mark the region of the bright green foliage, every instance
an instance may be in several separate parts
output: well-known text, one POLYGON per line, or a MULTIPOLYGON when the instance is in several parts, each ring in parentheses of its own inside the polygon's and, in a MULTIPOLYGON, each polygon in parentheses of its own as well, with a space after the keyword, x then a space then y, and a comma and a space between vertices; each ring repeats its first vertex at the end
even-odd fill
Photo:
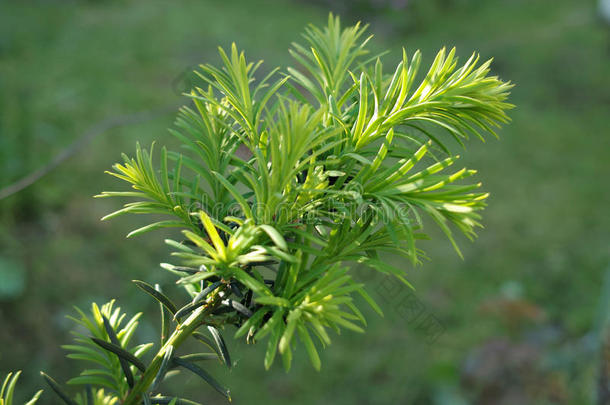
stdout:
POLYGON ((175 153, 162 148, 158 167, 154 161, 154 153, 137 146, 135 158, 127 157, 109 173, 133 186, 131 191, 105 192, 98 197, 129 197, 137 199, 103 219, 130 213, 165 215, 169 217, 132 231, 128 237, 159 228, 181 228, 182 241, 166 240, 179 263, 160 265, 177 276, 188 295, 182 305, 177 305, 157 287, 135 279, 134 283, 159 303, 161 315, 160 348, 148 365, 141 357, 153 344, 129 347, 140 313, 124 324, 125 317, 112 301, 100 308, 93 303, 91 317, 78 309, 81 318, 73 318, 90 336, 75 331, 75 344, 65 346, 71 357, 95 365, 67 383, 86 386, 73 400, 50 376, 42 375, 66 405, 197 404, 190 400, 162 396, 164 378, 181 369, 195 374, 230 401, 230 391, 210 375, 202 363, 215 359, 230 368, 232 364, 221 330, 230 325, 237 327, 236 337, 245 337, 248 343, 266 340, 265 368, 270 368, 279 351, 286 369, 290 368, 294 346, 300 340, 315 369, 322 367, 318 350, 331 343, 330 331, 361 331, 366 322, 353 297, 357 293, 381 315, 381 309, 366 292, 366 286, 353 280, 350 269, 357 263, 393 276, 410 287, 403 270, 389 265, 379 256, 385 252, 405 257, 415 266, 423 254, 415 241, 427 237, 423 228, 426 215, 438 224, 454 245, 453 228, 472 238, 487 194, 477 190, 481 185, 462 182, 477 172, 468 169, 448 170, 457 160, 447 141, 461 145, 471 134, 480 138, 508 119, 504 111, 513 107, 505 102, 511 85, 489 75, 489 62, 479 65, 476 54, 460 67, 454 51, 441 50, 423 78, 417 79, 421 58, 418 51, 409 59, 405 50, 393 73, 385 74, 379 57, 369 57, 364 28, 357 25, 344 30, 332 14, 325 29, 307 28, 305 45, 294 44, 291 53, 301 68, 274 69, 261 78, 258 72, 262 62, 250 63, 234 44, 228 53, 221 49, 222 67, 203 65, 197 73, 205 85, 188 93, 192 104, 182 108, 172 133, 181 141, 184 150, 175 153), (181 344, 190 337, 204 344, 211 352, 179 354, 181 344), (205 325, 209 335, 197 331, 205 325))
POLYGON ((76 401, 78 404, 89 405, 119 405, 119 398, 111 393, 107 392, 102 388, 92 391, 89 398, 86 394, 77 393, 76 397, 76 401))
MULTIPOLYGON (((80 375, 68 381, 69 385, 85 386, 73 398, 61 385, 48 375, 41 373, 48 384, 66 405, 115 405, 126 403, 125 398, 134 391, 138 392, 136 403, 153 404, 175 404, 198 405, 198 403, 181 398, 163 396, 159 390, 159 386, 166 378, 179 372, 176 368, 181 367, 196 374, 220 393, 230 399, 229 391, 197 364, 199 362, 218 359, 230 367, 230 358, 222 335, 213 325, 208 326, 211 338, 199 332, 189 332, 184 337, 193 337, 206 345, 213 352, 193 353, 181 357, 174 350, 175 337, 181 335, 182 329, 189 321, 180 322, 182 316, 189 315, 202 305, 195 301, 178 311, 174 303, 156 287, 151 286, 145 282, 134 280, 137 286, 160 302, 163 322, 162 333, 160 355, 162 360, 159 368, 147 367, 142 357, 154 344, 150 343, 129 347, 136 330, 141 313, 137 314, 128 320, 119 307, 114 308, 114 299, 100 307, 93 302, 90 315, 76 308, 81 318, 70 317, 81 329, 73 332, 75 344, 62 346, 70 352, 68 358, 85 361, 90 368, 85 369, 80 375), (152 368, 154 380, 141 391, 136 390, 137 385, 152 368), (168 311, 172 314, 177 325, 175 332, 168 338, 167 333, 171 322, 166 316, 168 311)), ((202 325, 195 316, 194 329, 202 325)), ((209 295, 213 297, 212 290, 208 288, 209 295)), ((199 296, 204 299, 208 294, 199 296)), ((12 392, 11 384, 8 392, 12 392)))
MULTIPOLYGON (((0 405, 14 405, 14 393, 21 371, 14 372, 16 373, 9 372, 5 378, 0 389, 0 405)), ((24 405, 34 405, 37 401, 42 393, 42 390, 40 390, 24 405)))
MULTIPOLYGON (((76 309, 81 318, 69 317, 87 331, 87 336, 79 331, 74 331, 74 344, 61 346, 70 352, 66 357, 87 362, 87 367, 95 367, 85 369, 80 375, 68 381, 69 385, 104 387, 109 391, 97 390, 92 395, 95 405, 112 405, 126 394, 130 387, 125 377, 120 361, 120 357, 96 344, 91 337, 110 342, 112 341, 104 324, 104 318, 106 318, 120 345, 138 358, 148 351, 154 345, 151 343, 138 345, 127 349, 136 330, 141 314, 137 314, 128 320, 119 307, 114 307, 114 299, 100 307, 96 304, 92 303, 90 315, 77 308, 76 309)), ((85 394, 77 398, 77 403, 87 405, 85 394)), ((134 365, 130 366, 132 374, 136 372, 134 365)))
POLYGON ((404 49, 401 61, 391 74, 385 73, 379 57, 369 57, 365 27, 340 28, 339 19, 330 15, 327 28, 309 27, 305 35, 306 45, 295 44, 290 52, 303 70, 291 67, 281 76, 277 68, 261 79, 256 74, 261 62, 250 63, 234 44, 228 54, 221 49, 222 67, 202 65, 198 74, 208 87, 191 90, 192 107, 183 107, 172 133, 182 141, 184 153, 162 151, 160 166, 155 168, 152 153, 138 147, 135 159, 126 157, 111 174, 131 184, 134 192, 104 192, 101 196, 134 197, 138 199, 106 218, 127 213, 167 214, 172 218, 137 229, 131 235, 161 227, 182 227, 185 241, 170 241, 182 266, 163 265, 177 274, 192 296, 214 282, 232 286, 223 297, 238 302, 242 307, 211 316, 214 322, 239 326, 237 336, 247 335, 249 342, 269 338, 264 367, 270 367, 278 349, 288 369, 296 335, 305 347, 315 368, 320 368, 317 343, 325 347, 331 341, 327 330, 345 328, 360 331, 364 320, 352 301, 353 293, 359 293, 380 312, 362 285, 351 280, 350 263, 362 263, 377 271, 392 274, 407 284, 404 270, 391 267, 377 256, 381 251, 399 254, 416 264, 422 254, 415 241, 426 237, 423 231, 423 213, 437 223, 453 243, 452 226, 472 239, 488 194, 478 191, 480 184, 461 182, 477 172, 466 169, 448 170, 459 157, 451 153, 444 133, 461 145, 471 135, 482 138, 508 119, 505 111, 513 106, 505 102, 511 85, 489 75, 490 60, 480 65, 476 54, 460 66, 454 51, 441 50, 421 81, 417 81, 421 58, 418 50, 410 59, 404 49))

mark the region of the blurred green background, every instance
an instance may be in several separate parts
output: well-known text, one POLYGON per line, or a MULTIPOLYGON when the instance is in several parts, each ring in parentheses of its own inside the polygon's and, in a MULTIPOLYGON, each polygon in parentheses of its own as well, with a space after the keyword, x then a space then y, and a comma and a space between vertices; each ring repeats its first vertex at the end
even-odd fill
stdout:
MULTIPOLYGON (((322 372, 314 372, 302 352, 288 375, 279 365, 264 373, 261 348, 228 339, 237 366, 230 372, 214 370, 232 389, 235 404, 597 404, 599 369, 610 361, 600 353, 599 337, 610 308, 603 304, 604 276, 610 265, 610 28, 598 17, 596 1, 494 0, 226 1, 52 0, 46 1, 0 1, 0 189, 48 163, 91 127, 104 120, 143 111, 158 111, 139 123, 112 128, 98 136, 37 183, 0 201, 0 375, 23 368, 19 393, 24 396, 43 384, 37 372, 44 369, 63 382, 80 366, 66 359, 58 345, 68 343, 72 306, 87 307, 92 299, 100 303, 116 297, 127 311, 155 312, 155 305, 129 282, 134 278, 163 283, 171 295, 179 293, 157 265, 169 256, 158 232, 125 241, 126 232, 143 223, 138 217, 100 223, 99 218, 118 207, 120 202, 90 198, 100 191, 115 188, 116 182, 103 173, 125 152, 132 153, 136 142, 173 144, 166 129, 172 125, 174 107, 186 102, 179 94, 188 87, 190 68, 201 62, 218 62, 216 47, 236 42, 251 59, 264 59, 268 67, 291 63, 287 50, 308 22, 323 26, 330 10, 340 13, 345 23, 370 22, 374 48, 393 50, 385 59, 392 64, 399 60, 401 46, 421 50, 427 63, 442 46, 456 46, 463 60, 476 50, 486 59, 494 56, 493 73, 516 84, 511 98, 513 122, 500 132, 500 140, 470 142, 463 158, 491 194, 478 241, 460 241, 465 260, 460 260, 441 236, 421 244, 432 259, 415 270, 403 264, 417 292, 403 291, 383 278, 360 274, 384 309, 384 319, 368 312, 369 326, 366 334, 345 333, 334 338, 333 345, 322 353, 322 372)), ((192 398, 207 404, 224 403, 221 397, 192 377, 187 388, 192 398)), ((152 339, 157 323, 153 317, 142 322, 141 337, 152 339)), ((58 403, 47 391, 41 404, 58 403)))

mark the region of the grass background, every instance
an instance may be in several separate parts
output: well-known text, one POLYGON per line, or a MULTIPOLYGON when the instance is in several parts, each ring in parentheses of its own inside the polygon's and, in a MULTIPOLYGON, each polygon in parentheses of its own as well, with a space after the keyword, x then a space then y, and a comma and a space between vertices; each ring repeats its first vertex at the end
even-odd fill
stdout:
MULTIPOLYGON (((237 365, 232 371, 213 370, 231 387, 236 404, 389 404, 594 404, 599 357, 596 331, 607 308, 600 306, 604 274, 610 263, 610 32, 596 16, 595 1, 460 0, 414 1, 395 11, 351 7, 356 2, 256 1, 108 1, 0 1, 0 189, 46 163, 94 124, 108 118, 186 102, 180 96, 192 65, 218 61, 216 46, 237 42, 250 59, 265 59, 267 67, 289 64, 288 47, 307 23, 324 24, 330 8, 343 13, 345 22, 370 21, 376 49, 391 49, 387 62, 397 62, 401 45, 411 52, 420 48, 427 63, 442 46, 456 46, 463 59, 478 50, 484 59, 494 57, 493 72, 517 84, 511 97, 513 122, 500 132, 501 140, 471 141, 463 159, 466 165, 479 170, 478 177, 491 195, 478 241, 460 241, 465 260, 460 260, 440 235, 422 245, 432 259, 417 269, 403 264, 417 292, 397 291, 382 278, 360 273, 385 309, 384 319, 370 313, 367 334, 345 333, 334 338, 333 345, 322 353, 323 371, 314 372, 301 352, 289 375, 278 366, 263 373, 262 349, 228 339, 237 365), (423 313, 433 317, 442 332, 433 340, 413 314, 405 314, 405 300, 414 300, 423 313)), ((68 378, 72 365, 57 346, 69 341, 71 305, 87 307, 92 299, 100 303, 116 297, 127 311, 154 311, 154 305, 128 281, 135 278, 170 284, 170 279, 157 266, 168 257, 157 233, 125 241, 124 234, 142 222, 136 217, 102 224, 98 218, 118 207, 118 201, 94 200, 90 196, 117 184, 102 172, 134 148, 135 142, 173 144, 167 131, 175 115, 161 112, 145 122, 113 129, 99 136, 55 170, 25 190, 0 202, 0 374, 23 368, 21 395, 42 384, 37 370, 46 370, 62 382, 68 378)), ((204 403, 224 403, 220 397, 192 377, 185 391, 204 403)), ((156 319, 143 321, 142 336, 153 336, 156 319)), ((48 391, 41 403, 57 403, 48 391)))

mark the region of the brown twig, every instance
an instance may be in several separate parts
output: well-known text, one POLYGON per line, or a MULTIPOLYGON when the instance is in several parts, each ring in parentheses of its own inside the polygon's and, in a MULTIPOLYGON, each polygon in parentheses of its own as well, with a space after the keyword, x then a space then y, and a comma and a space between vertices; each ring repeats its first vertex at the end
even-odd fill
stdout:
POLYGON ((152 110, 139 112, 103 120, 92 126, 67 147, 58 154, 48 163, 42 167, 0 190, 0 200, 4 199, 12 195, 17 193, 30 186, 48 174, 66 160, 75 154, 97 136, 111 129, 119 127, 141 123, 152 119, 161 114, 165 114, 177 110, 178 106, 173 104, 156 108, 152 110))

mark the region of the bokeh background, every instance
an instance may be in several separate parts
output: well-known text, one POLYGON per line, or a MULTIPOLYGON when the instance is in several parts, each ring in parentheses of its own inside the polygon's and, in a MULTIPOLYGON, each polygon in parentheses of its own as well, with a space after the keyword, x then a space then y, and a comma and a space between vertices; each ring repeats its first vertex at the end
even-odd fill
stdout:
MULTIPOLYGON (((402 45, 411 53, 420 48, 427 64, 442 46, 456 46, 463 60, 476 50, 486 59, 494 56, 493 73, 516 84, 511 97, 513 122, 500 131, 500 140, 470 141, 464 159, 491 194, 478 241, 459 241, 465 257, 460 260, 440 235, 422 245, 432 259, 416 269, 402 263, 417 291, 406 291, 383 278, 360 274, 386 312, 383 319, 370 312, 367 334, 342 333, 322 355, 323 371, 314 372, 302 352, 288 375, 279 365, 264 373, 261 348, 228 339, 237 365, 230 373, 219 367, 213 371, 232 388, 235 404, 604 404, 602 369, 610 367, 610 337, 607 331, 610 296, 610 114, 610 28, 601 17, 595 0, 365 0, 273 1, 50 0, 44 1, 0 1, 0 190, 70 151, 76 152, 28 188, 0 200, 0 376, 11 370, 24 369, 18 394, 24 396, 43 384, 37 372, 44 369, 63 382, 80 366, 66 359, 59 345, 69 342, 71 306, 88 307, 92 299, 100 303, 115 297, 126 311, 155 313, 156 306, 129 282, 135 278, 163 284, 173 293, 170 279, 157 265, 169 257, 158 232, 125 241, 125 234, 142 222, 136 217, 100 223, 99 218, 118 207, 120 202, 90 198, 100 191, 115 188, 116 182, 104 173, 125 152, 132 153, 136 142, 174 144, 167 131, 190 80, 189 70, 200 62, 218 62, 216 47, 236 42, 251 59, 264 59, 267 66, 290 64, 287 49, 308 23, 323 25, 330 10, 340 14, 344 23, 370 22, 374 49, 391 49, 385 60, 397 63, 402 45)), ((186 387, 192 398, 207 404, 224 404, 223 399, 193 376, 186 387)), ((141 338, 151 340, 158 322, 153 316, 142 321, 141 338)), ((41 404, 59 403, 47 391, 41 404)))

